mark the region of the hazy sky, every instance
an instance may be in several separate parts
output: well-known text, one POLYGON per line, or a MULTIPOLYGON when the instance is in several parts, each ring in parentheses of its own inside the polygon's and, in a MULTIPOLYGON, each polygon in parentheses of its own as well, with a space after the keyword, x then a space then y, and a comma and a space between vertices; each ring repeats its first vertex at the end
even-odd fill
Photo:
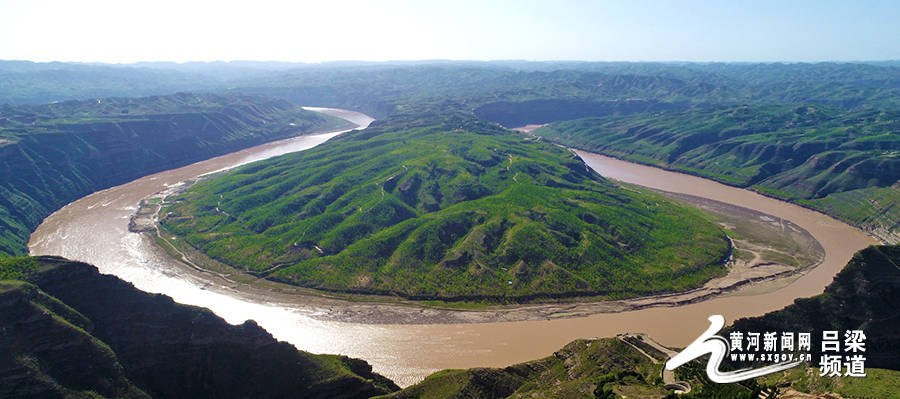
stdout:
POLYGON ((333 60, 508 59, 546 60, 711 61, 799 61, 900 59, 900 1, 727 1, 463 1, 279 1, 257 0, 233 1, 204 1, 0 0, 0 59, 120 62, 153 61, 271 60, 313 62, 333 60))

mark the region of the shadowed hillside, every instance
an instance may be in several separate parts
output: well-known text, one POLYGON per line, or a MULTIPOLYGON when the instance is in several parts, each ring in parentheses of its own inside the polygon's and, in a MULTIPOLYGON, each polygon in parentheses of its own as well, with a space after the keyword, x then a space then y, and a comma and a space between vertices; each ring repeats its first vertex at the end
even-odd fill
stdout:
MULTIPOLYGON (((743 331, 811 331, 814 337, 821 338, 823 329, 841 331, 861 329, 866 333, 866 366, 900 370, 900 313, 897 306, 900 290, 900 246, 872 246, 856 253, 851 261, 834 279, 823 294, 809 298, 801 298, 783 309, 758 317, 735 320, 731 329, 743 331)), ((818 359, 821 354, 821 347, 812 347, 813 359, 818 359)))
POLYGON ((421 382, 384 397, 395 398, 525 398, 529 397, 576 398, 681 398, 685 399, 782 397, 801 398, 834 398, 834 392, 846 398, 900 398, 900 366, 898 359, 900 315, 897 311, 896 300, 900 292, 900 246, 872 246, 857 253, 844 270, 839 273, 823 294, 808 298, 797 299, 794 304, 759 317, 740 319, 718 335, 727 337, 729 331, 809 331, 820 338, 822 330, 864 329, 866 336, 866 377, 821 377, 817 368, 820 352, 813 344, 813 363, 755 379, 733 384, 717 384, 709 380, 705 371, 707 356, 675 369, 674 380, 689 382, 691 392, 678 394, 664 388, 661 371, 666 355, 637 338, 576 340, 547 358, 500 368, 476 368, 464 370, 444 370, 431 375, 421 382))
POLYGON ((240 398, 246 397, 273 398, 304 397, 333 398, 366 398, 398 389, 390 380, 373 373, 367 362, 342 356, 314 355, 296 350, 291 344, 277 341, 251 320, 234 327, 205 309, 175 303, 167 296, 144 293, 113 276, 100 275, 94 266, 51 257, 7 258, 0 263, 0 397, 32 398, 75 397, 185 398, 193 397, 240 398))
POLYGON ((139 98, 108 98, 66 102, 38 106, 0 107, 0 253, 24 254, 28 236, 44 217, 71 201, 95 191, 126 182, 146 175, 277 139, 346 126, 344 121, 307 111, 284 101, 255 96, 176 94, 177 95, 139 98))
POLYGON ((698 175, 741 187, 749 187, 764 193, 822 211, 861 227, 888 242, 900 241, 897 230, 900 219, 900 191, 896 186, 900 176, 900 114, 895 111, 850 111, 815 105, 795 107, 774 106, 736 107, 713 111, 668 112, 580 119, 556 123, 537 130, 533 133, 556 142, 629 160, 698 175))

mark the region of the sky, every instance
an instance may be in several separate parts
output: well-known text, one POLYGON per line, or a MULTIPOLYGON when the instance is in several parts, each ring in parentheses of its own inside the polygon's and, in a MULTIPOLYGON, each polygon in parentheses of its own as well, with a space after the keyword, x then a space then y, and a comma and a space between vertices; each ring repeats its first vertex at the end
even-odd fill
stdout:
POLYGON ((345 60, 373 61, 442 59, 461 60, 522 60, 799 62, 885 60, 900 60, 900 1, 756 1, 638 1, 528 1, 330 0, 314 1, 226 0, 210 1, 0 0, 0 59, 125 63, 144 61, 222 61, 243 60, 314 62, 345 60))

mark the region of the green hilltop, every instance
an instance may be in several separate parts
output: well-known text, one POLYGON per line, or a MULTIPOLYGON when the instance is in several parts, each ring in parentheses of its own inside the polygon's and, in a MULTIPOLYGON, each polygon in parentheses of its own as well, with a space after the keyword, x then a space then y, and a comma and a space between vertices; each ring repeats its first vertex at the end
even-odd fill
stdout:
MULTIPOLYGON (((201 182, 170 205, 164 225, 212 257, 262 277, 326 290, 403 295, 410 298, 522 300, 575 295, 621 297, 687 289, 725 270, 718 262, 728 251, 722 231, 692 210, 635 187, 621 187, 594 175, 566 150, 475 121, 471 115, 510 127, 535 123, 554 123, 536 133, 554 142, 712 178, 817 209, 864 228, 886 241, 900 241, 898 108, 900 67, 845 63, 808 64, 504 62, 353 63, 315 66, 228 63, 124 66, 0 61, 0 99, 0 127, 0 253, 23 254, 29 233, 52 211, 93 191, 155 172, 275 139, 341 126, 342 122, 300 110, 297 104, 352 108, 384 120, 368 131, 351 133, 313 150, 247 166, 234 173, 201 182), (179 91, 215 91, 232 94, 180 94, 131 99, 107 97, 161 94, 179 91), (38 106, 21 105, 73 100, 38 106)), ((145 294, 86 265, 50 258, 0 258, 0 396, 18 397, 372 396, 397 390, 362 361, 336 356, 306 354, 273 339, 253 323, 232 327, 205 311, 175 304, 163 297, 145 294)), ((865 329, 870 338, 869 367, 869 378, 823 378, 812 368, 798 368, 740 386, 709 383, 699 361, 680 368, 677 376, 695 388, 680 398, 757 397, 761 385, 817 394, 836 392, 845 397, 898 397, 897 315, 898 247, 872 247, 858 253, 823 294, 763 316, 734 322, 740 329, 769 330, 865 329)), ((504 368, 442 371, 394 395, 398 397, 674 397, 658 381, 660 365, 620 340, 578 340, 547 358, 504 368)))
MULTIPOLYGON (((58 100, 168 93, 179 90, 258 93, 282 100, 252 100, 250 106, 230 109, 232 118, 287 103, 348 108, 384 118, 424 105, 441 108, 451 100, 480 118, 511 127, 528 124, 558 122, 561 133, 540 132, 562 143, 710 177, 815 208, 872 232, 886 242, 900 242, 896 164, 890 152, 900 150, 895 138, 900 88, 900 68, 889 63, 669 63, 593 62, 467 62, 439 61, 370 63, 356 62, 313 65, 282 63, 144 63, 132 65, 97 65, 0 61, 0 97, 4 103, 25 104, 58 100), (617 131, 613 138, 597 130, 617 131)), ((17 192, 24 184, 2 194, 11 201, 0 212, 3 223, 0 252, 24 253, 24 238, 46 214, 71 200, 111 183, 85 184, 83 174, 97 168, 85 168, 73 153, 103 158, 88 147, 55 142, 38 144, 61 149, 73 165, 46 168, 39 162, 49 155, 28 153, 22 165, 48 171, 30 176, 27 186, 43 179, 54 183, 37 195, 17 192), (75 187, 77 192, 50 192, 53 187, 75 187)), ((70 131, 97 133, 98 125, 82 125, 98 117, 122 119, 136 114, 153 113, 211 112, 176 96, 163 96, 158 105, 116 108, 124 99, 94 105, 94 100, 60 103, 34 107, 0 106, 0 128, 16 123, 35 131, 42 130, 20 115, 35 110, 65 109, 71 103, 82 109, 63 116, 70 131), (102 116, 93 109, 103 107, 102 116)), ((225 141, 230 151, 279 137, 283 134, 254 126, 255 138, 238 144, 228 125, 220 137, 190 148, 196 155, 225 141)), ((0 133, 0 155, 7 159, 10 146, 23 142, 0 133)), ((143 141, 146 152, 169 151, 168 143, 143 141)), ((127 170, 120 162, 108 170, 127 170)), ((143 174, 160 170, 141 166, 143 174)), ((147 154, 127 154, 141 161, 147 154)), ((119 123, 106 125, 114 133, 119 123)))
POLYGON ((724 272, 723 260, 731 248, 722 230, 693 209, 679 205, 647 191, 620 187, 593 172, 569 150, 533 140, 453 112, 442 120, 391 118, 364 131, 349 133, 313 149, 255 163, 224 175, 199 182, 162 209, 161 225, 216 260, 270 279, 326 290, 398 295, 417 299, 526 299, 575 295, 630 296, 679 291, 694 287, 724 272))
POLYGON ((897 230, 900 213, 900 190, 895 186, 900 176, 900 112, 874 110, 850 111, 818 105, 800 106, 777 106, 732 107, 715 110, 701 110, 587 118, 558 122, 537 130, 535 134, 556 142, 629 160, 698 175, 736 186, 752 188, 764 194, 792 201, 833 215, 873 233, 888 242, 900 241, 897 230))
POLYGON ((662 397, 667 393, 658 381, 661 367, 642 354, 639 350, 615 338, 588 340, 575 340, 548 357, 503 368, 476 368, 464 370, 445 370, 432 374, 419 383, 382 398, 526 398, 532 397, 557 398, 616 398, 615 390, 628 393, 630 398, 639 393, 653 397, 662 397))

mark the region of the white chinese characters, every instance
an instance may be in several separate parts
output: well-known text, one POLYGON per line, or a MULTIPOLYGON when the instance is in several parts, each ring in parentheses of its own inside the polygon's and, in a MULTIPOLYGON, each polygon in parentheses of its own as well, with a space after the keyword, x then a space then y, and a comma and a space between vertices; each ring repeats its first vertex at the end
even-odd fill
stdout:
POLYGON ((862 330, 848 330, 844 331, 843 350, 842 349, 838 331, 831 330, 827 331, 823 331, 822 346, 822 350, 823 354, 819 362, 820 372, 820 376, 838 376, 865 377, 865 362, 866 358, 862 353, 866 351, 865 344, 866 336, 862 330), (843 357, 840 353, 844 353, 843 357))
POLYGON ((739 331, 730 332, 727 339, 715 334, 724 326, 724 318, 720 315, 709 316, 710 327, 683 351, 670 359, 666 364, 666 369, 673 370, 681 365, 706 354, 711 354, 706 369, 709 379, 718 383, 736 382, 791 368, 804 362, 812 364, 812 348, 821 349, 821 356, 818 364, 821 376, 835 376, 866 377, 865 366, 866 336, 862 330, 845 330, 842 341, 840 331, 832 330, 823 331, 821 342, 814 346, 811 332, 739 331), (720 371, 720 365, 727 356, 731 362, 738 364, 748 362, 752 364, 767 363, 771 364, 756 368, 744 368, 729 372, 720 371))

